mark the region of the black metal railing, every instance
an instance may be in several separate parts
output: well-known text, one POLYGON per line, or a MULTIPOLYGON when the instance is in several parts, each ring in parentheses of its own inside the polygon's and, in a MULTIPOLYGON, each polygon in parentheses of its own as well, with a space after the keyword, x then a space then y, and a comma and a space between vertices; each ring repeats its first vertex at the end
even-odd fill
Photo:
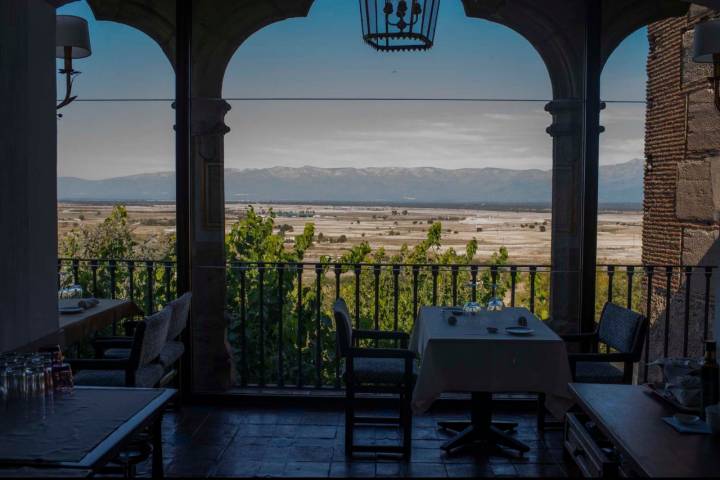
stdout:
MULTIPOLYGON (((501 296, 508 306, 523 306, 545 321, 550 315, 550 278, 555 273, 546 265, 486 265, 294 263, 234 263, 228 266, 228 309, 231 314, 229 336, 237 365, 238 386, 313 388, 340 388, 341 378, 331 314, 333 301, 340 296, 346 300, 356 328, 402 331, 410 332, 420 306, 425 305, 460 305, 470 300, 485 302, 492 296, 501 296)), ((598 316, 605 302, 610 301, 650 315, 651 327, 646 343, 639 379, 647 382, 649 373, 643 365, 659 357, 699 355, 708 332, 712 300, 711 283, 716 268, 708 266, 668 266, 602 265, 597 270, 596 310, 598 316)))
POLYGON ((101 298, 126 299, 132 300, 148 314, 153 313, 176 296, 176 262, 151 260, 59 258, 57 266, 58 289, 74 284, 82 287, 85 295, 101 298))
MULTIPOLYGON (((228 335, 237 369, 237 385, 245 387, 340 388, 342 384, 331 313, 333 300, 340 297, 346 299, 356 328, 402 331, 409 332, 420 308, 425 305, 461 305, 468 301, 486 302, 492 296, 500 296, 508 306, 523 306, 545 321, 550 315, 551 276, 558 273, 546 265, 486 265, 299 263, 234 263, 227 265, 227 309, 229 316, 228 335)), ((596 316, 608 300, 648 315, 652 323, 643 354, 643 366, 659 357, 676 356, 699 356, 709 332, 714 302, 712 284, 716 266, 602 265, 597 268, 596 316)), ((113 259, 63 259, 58 260, 58 283, 80 284, 89 296, 131 299, 148 313, 153 313, 176 295, 176 265, 169 261, 113 259)), ((653 375, 641 367, 639 380, 646 381, 653 375)))

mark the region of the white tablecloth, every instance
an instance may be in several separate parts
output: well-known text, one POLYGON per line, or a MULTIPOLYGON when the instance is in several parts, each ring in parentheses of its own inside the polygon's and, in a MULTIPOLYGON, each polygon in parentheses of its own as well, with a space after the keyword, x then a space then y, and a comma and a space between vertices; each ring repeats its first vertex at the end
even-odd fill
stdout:
POLYGON ((422 364, 414 391, 412 404, 414 412, 423 413, 444 392, 541 392, 546 394, 546 406, 554 416, 561 417, 572 404, 568 383, 572 381, 565 345, 562 339, 541 321, 524 308, 507 308, 499 312, 483 312, 473 315, 465 314, 458 316, 456 325, 450 325, 446 320, 451 314, 448 308, 432 307, 422 307, 410 339, 410 348, 420 355, 422 364), (505 333, 505 327, 518 326, 518 319, 522 315, 528 320, 528 327, 534 330, 534 335, 521 337, 505 333), (493 334, 487 331, 488 326, 498 327, 498 332, 493 334))

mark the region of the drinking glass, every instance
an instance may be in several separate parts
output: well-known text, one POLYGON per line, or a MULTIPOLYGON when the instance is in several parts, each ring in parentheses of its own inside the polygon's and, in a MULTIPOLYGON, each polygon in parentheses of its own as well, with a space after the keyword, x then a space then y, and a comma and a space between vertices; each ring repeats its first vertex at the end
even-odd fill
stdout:
POLYGON ((73 376, 71 367, 68 363, 63 363, 57 367, 57 375, 55 381, 55 386, 57 391, 64 392, 71 392, 73 389, 73 376))
POLYGON ((27 379, 26 368, 22 365, 14 365, 7 370, 8 394, 8 399, 17 400, 25 399, 27 395, 27 379))

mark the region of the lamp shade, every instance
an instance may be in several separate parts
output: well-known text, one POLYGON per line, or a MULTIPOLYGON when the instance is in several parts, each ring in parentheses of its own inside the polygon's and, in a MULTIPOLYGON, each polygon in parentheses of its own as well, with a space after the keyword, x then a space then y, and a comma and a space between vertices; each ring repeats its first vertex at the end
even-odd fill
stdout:
POLYGON ((694 30, 693 56, 693 60, 698 63, 713 63, 713 56, 720 54, 720 19, 706 21, 697 25, 694 30))
POLYGON ((91 55, 91 50, 88 24, 86 20, 80 17, 67 15, 58 15, 56 18, 56 58, 65 58, 65 47, 71 47, 71 58, 84 58, 91 55))

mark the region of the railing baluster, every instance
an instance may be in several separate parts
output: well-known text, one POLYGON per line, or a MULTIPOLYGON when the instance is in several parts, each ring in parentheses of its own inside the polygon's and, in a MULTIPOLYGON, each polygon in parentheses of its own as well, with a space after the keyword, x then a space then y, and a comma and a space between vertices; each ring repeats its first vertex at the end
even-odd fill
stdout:
MULTIPOLYGON (((380 282, 381 266, 378 264, 373 265, 374 281, 374 312, 373 316, 374 320, 374 328, 376 331, 379 330, 379 298, 380 282)), ((377 340, 375 343, 377 344, 377 340)))
POLYGON ((532 266, 529 268, 530 286, 530 311, 533 315, 535 312, 535 281, 537 270, 537 266, 532 266))
POLYGON ((478 266, 474 264, 470 267, 471 275, 471 301, 476 303, 477 299, 477 284, 478 266))
POLYGON ((666 304, 665 319, 664 334, 663 357, 668 357, 669 343, 670 319, 671 299, 672 278, 673 274, 673 266, 666 266, 666 304))
POLYGON ((653 282, 654 267, 650 266, 645 268, 646 274, 647 288, 646 311, 645 313, 648 326, 647 332, 645 336, 645 343, 644 347, 645 351, 644 356, 644 372, 643 376, 645 384, 648 380, 648 375, 649 353, 650 346, 649 342, 650 336, 650 326, 652 302, 653 282))
POLYGON ((322 354, 321 350, 322 346, 321 335, 321 308, 322 278, 323 268, 322 264, 318 263, 315 265, 316 283, 315 314, 316 318, 315 331, 315 361, 316 379, 315 384, 316 388, 321 388, 322 384, 322 376, 321 372, 322 364, 322 354))
POLYGON ((63 289, 62 280, 62 267, 63 263, 62 259, 58 259, 57 262, 57 287, 59 291, 62 287, 63 289))
POLYGON ((495 298, 497 291, 497 286, 498 268, 496 265, 492 265, 491 268, 491 284, 492 282, 491 291, 491 296, 495 298))
MULTIPOLYGON (((115 259, 111 259, 108 263, 108 270, 110 273, 110 298, 115 299, 115 284, 116 280, 115 273, 117 266, 115 259)), ((113 318, 112 328, 112 332, 113 336, 117 336, 117 319, 113 318)))
POLYGON ((92 295, 95 297, 99 297, 101 296, 98 291, 97 274, 98 269, 99 265, 98 260, 92 259, 90 263, 92 278, 92 295))
POLYGON ((608 265, 607 268, 608 285, 607 302, 612 304, 613 300, 614 280, 614 273, 615 269, 614 265, 608 265))
POLYGON ((116 260, 112 259, 108 261, 109 278, 109 282, 110 298, 115 300, 116 296, 116 269, 117 267, 116 260))
POLYGON ((713 267, 705 267, 704 271, 705 275, 705 287, 704 310, 703 340, 708 340, 709 313, 710 311, 710 299, 711 279, 713 271, 713 267))
POLYGON ((153 294, 155 277, 154 279, 154 262, 150 261, 146 261, 147 281, 146 311, 148 315, 154 313, 154 298, 153 294))
POLYGON ((335 298, 336 300, 340 298, 340 286, 342 269, 342 265, 339 263, 335 263, 334 267, 335 279, 335 298))
POLYGON ((397 332, 399 325, 399 283, 400 265, 393 265, 392 269, 393 277, 393 331, 397 332))
POLYGON ((298 295, 297 296, 297 371, 297 386, 302 388, 303 382, 302 346, 303 328, 303 308, 302 304, 303 300, 302 285, 303 265, 299 263, 296 264, 297 272, 298 295))
POLYGON ((361 265, 357 263, 354 267, 355 281, 355 317, 356 329, 361 329, 360 318, 360 300, 361 265))
MULTIPOLYGON (((340 356, 339 347, 336 341, 335 350, 335 388, 339 389, 341 387, 341 383, 340 376, 341 378, 340 365, 340 356)), ((335 298, 336 300, 340 298, 341 282, 342 265, 339 263, 335 263, 334 267, 335 279, 335 298)))
POLYGON ((413 313, 412 324, 414 325, 416 319, 418 314, 418 281, 419 271, 420 267, 417 265, 413 265, 412 268, 413 283, 412 287, 413 293, 412 292, 413 300, 413 313))
POLYGON ((511 266, 510 268, 511 280, 511 307, 515 307, 516 299, 516 293, 517 271, 517 267, 515 266, 511 266))
POLYGON ((684 321, 683 344, 683 357, 687 357, 688 352, 689 336, 690 307, 691 297, 691 293, 692 267, 686 265, 685 270, 685 287, 684 310, 684 321))
POLYGON ((458 303, 458 290, 457 285, 458 273, 459 269, 458 265, 451 265, 451 279, 452 301, 452 305, 457 307, 458 303))
POLYGON ((172 267, 172 262, 166 261, 164 264, 164 272, 165 294, 165 304, 169 303, 173 297, 171 294, 171 289, 172 267))
POLYGON ((438 282, 439 266, 435 264, 436 265, 432 265, 431 271, 432 277, 432 305, 435 306, 437 305, 438 282))
POLYGON ((135 268, 135 261, 130 260, 126 263, 128 271, 128 283, 129 295, 131 302, 134 302, 135 298, 134 272, 135 268))
POLYGON ((632 309, 633 307, 632 302, 633 282, 634 270, 634 266, 626 266, 627 282, 627 308, 632 309))
POLYGON ((284 351, 283 347, 284 309, 284 277, 285 267, 284 263, 279 263, 277 266, 278 290, 278 313, 278 331, 277 335, 278 341, 278 387, 284 387, 284 351))
POLYGON ((72 263, 73 281, 74 285, 78 285, 80 284, 79 273, 79 259, 73 259, 72 263))
POLYGON ((247 386, 248 378, 247 344, 247 313, 246 290, 246 273, 247 265, 242 263, 239 267, 240 295, 240 339, 241 347, 240 351, 241 371, 241 386, 243 387, 247 386))
POLYGON ((257 266, 258 270, 258 304, 257 308, 258 316, 259 338, 259 385, 264 388, 265 384, 265 330, 264 307, 264 288, 265 266, 264 262, 258 262, 257 266))

